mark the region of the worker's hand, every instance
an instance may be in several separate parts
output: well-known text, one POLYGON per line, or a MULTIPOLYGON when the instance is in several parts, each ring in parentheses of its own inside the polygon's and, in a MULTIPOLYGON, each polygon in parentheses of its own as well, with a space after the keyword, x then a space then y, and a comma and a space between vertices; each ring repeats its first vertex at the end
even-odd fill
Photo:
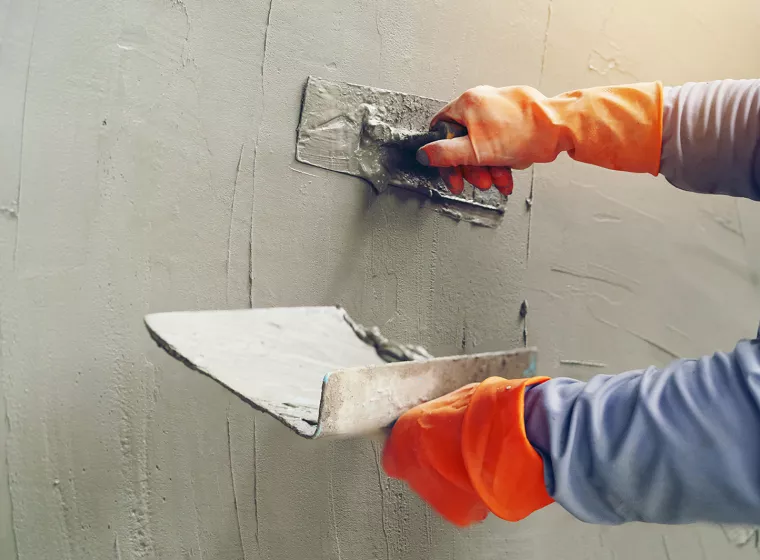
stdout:
POLYGON ((512 180, 510 169, 524 169, 535 163, 552 162, 563 150, 579 161, 617 170, 658 174, 662 139, 662 86, 658 82, 634 85, 594 88, 566 93, 549 99, 531 87, 521 86, 499 88, 480 86, 467 91, 444 107, 433 119, 432 124, 442 120, 454 121, 465 126, 469 132, 466 136, 430 143, 419 150, 417 156, 420 163, 441 168, 441 174, 453 194, 459 194, 463 189, 463 178, 479 189, 488 189, 493 183, 504 194, 511 192, 512 180))
POLYGON ((466 526, 483 520, 491 512, 507 520, 516 521, 551 502, 544 485, 542 460, 526 438, 523 417, 524 387, 543 382, 548 378, 512 380, 490 378, 482 383, 468 385, 448 395, 413 408, 398 419, 394 426, 384 449, 383 464, 388 475, 403 480, 435 510, 450 522, 460 526, 466 526))
POLYGON ((389 476, 405 480, 413 490, 435 510, 450 522, 460 526, 465 526, 484 520, 489 511, 472 486, 467 473, 461 451, 462 422, 472 395, 479 384, 471 384, 443 397, 423 404, 403 414, 395 424, 384 449, 383 466, 389 476))

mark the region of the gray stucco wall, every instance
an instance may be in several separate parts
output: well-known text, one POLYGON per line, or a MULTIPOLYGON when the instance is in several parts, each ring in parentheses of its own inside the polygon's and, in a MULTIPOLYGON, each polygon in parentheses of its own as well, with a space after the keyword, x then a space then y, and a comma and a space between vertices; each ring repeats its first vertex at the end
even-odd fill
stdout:
POLYGON ((753 335, 760 317, 757 284, 758 206, 683 194, 652 178, 617 175, 566 160, 519 174, 503 226, 494 230, 456 223, 408 194, 376 197, 358 180, 303 166, 292 159, 302 84, 308 73, 446 99, 472 85, 526 83, 551 94, 574 87, 641 80, 683 81, 760 75, 758 6, 750 0, 655 2, 492 0, 464 3, 347 0, 342 2, 146 0, 0 0, 0 409, 0 558, 32 559, 126 558, 503 558, 734 558, 754 556, 753 545, 737 548, 743 537, 716 527, 594 527, 577 523, 555 505, 514 526, 494 520, 462 533, 443 524, 400 485, 383 477, 373 442, 312 443, 300 440, 270 419, 255 413, 208 379, 189 372, 153 347, 141 323, 144 313, 166 310, 342 303, 359 320, 402 340, 424 344, 436 354, 506 349, 521 344, 520 301, 529 299, 529 342, 539 345, 541 373, 586 377, 729 347, 739 337, 753 335), (589 360, 607 365, 599 368, 563 365, 560 360, 589 360))

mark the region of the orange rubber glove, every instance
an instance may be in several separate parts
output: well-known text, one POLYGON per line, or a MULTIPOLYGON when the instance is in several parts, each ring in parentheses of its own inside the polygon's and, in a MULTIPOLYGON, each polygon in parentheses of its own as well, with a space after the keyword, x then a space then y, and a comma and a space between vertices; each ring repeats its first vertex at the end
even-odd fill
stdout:
POLYGON ((507 521, 518 521, 552 502, 544 484, 543 460, 527 440, 523 418, 524 388, 549 380, 544 377, 514 380, 493 377, 479 384, 471 384, 445 396, 413 408, 400 417, 394 426, 384 449, 383 466, 389 476, 403 480, 435 510, 447 520, 459 526, 466 526, 483 520, 491 512, 507 521))
POLYGON ((417 155, 420 164, 441 167, 441 175, 454 195, 463 190, 463 178, 478 188, 485 190, 493 184, 504 194, 509 194, 513 186, 510 168, 524 169, 535 163, 551 162, 564 150, 575 160, 614 170, 659 174, 662 136, 663 94, 660 82, 630 85, 593 88, 570 92, 549 99, 533 88, 522 86, 499 88, 480 86, 467 91, 443 108, 433 119, 432 124, 445 120, 458 122, 468 129, 468 136, 435 142, 424 146, 417 155))

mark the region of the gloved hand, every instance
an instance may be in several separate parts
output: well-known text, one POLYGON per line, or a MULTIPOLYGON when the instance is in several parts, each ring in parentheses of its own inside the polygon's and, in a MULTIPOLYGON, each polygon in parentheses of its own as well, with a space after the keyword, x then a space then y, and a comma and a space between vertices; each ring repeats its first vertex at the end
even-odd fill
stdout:
POLYGON ((570 92, 549 99, 533 88, 522 86, 499 88, 480 86, 467 91, 443 108, 433 119, 432 125, 441 120, 456 121, 468 129, 467 136, 431 143, 419 149, 417 157, 420 164, 441 167, 441 175, 454 195, 463 190, 463 178, 478 188, 485 190, 493 184, 504 194, 511 192, 512 180, 510 169, 524 169, 535 163, 552 162, 563 150, 578 161, 620 171, 658 174, 661 156, 663 103, 662 84, 655 82, 622 86, 600 87, 570 92))
POLYGON ((383 466, 389 476, 403 480, 435 510, 450 522, 460 526, 466 526, 483 520, 491 512, 508 521, 517 521, 552 502, 545 488, 542 459, 527 440, 523 417, 524 393, 526 387, 547 381, 545 377, 515 380, 493 377, 479 384, 471 384, 445 396, 414 408, 402 415, 395 424, 384 449, 383 466))

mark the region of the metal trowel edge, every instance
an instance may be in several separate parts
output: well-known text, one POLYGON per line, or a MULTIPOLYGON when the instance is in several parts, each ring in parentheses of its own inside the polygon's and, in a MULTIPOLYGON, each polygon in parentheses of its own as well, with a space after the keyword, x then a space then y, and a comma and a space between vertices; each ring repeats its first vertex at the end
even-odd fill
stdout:
POLYGON ((405 137, 423 137, 428 128, 430 120, 446 103, 430 98, 309 76, 305 86, 296 147, 296 159, 302 163, 366 179, 379 194, 392 186, 421 194, 443 208, 443 212, 453 217, 488 226, 497 225, 505 210, 507 199, 494 188, 482 192, 467 183, 462 195, 452 195, 445 186, 436 169, 420 165, 415 158, 415 150, 409 150, 410 143, 402 142, 405 137))
MULTIPOLYGON (((414 357, 415 361, 386 363, 381 354, 388 359, 389 342, 375 329, 365 329, 351 320, 345 311, 337 306, 156 313, 144 317, 151 338, 167 353, 193 370, 210 377, 253 407, 270 415, 304 438, 351 437, 378 433, 394 421, 405 411, 421 403, 444 395, 470 383, 482 381, 492 376, 515 378, 534 375, 536 364, 536 350, 528 348, 511 351, 427 359, 421 359, 418 352, 390 359, 414 357)), ((415 349, 408 346, 393 344, 396 349, 415 349)))
POLYGON ((429 360, 392 363, 380 366, 368 366, 335 371, 327 375, 323 382, 318 426, 314 437, 330 435, 348 437, 375 433, 390 425, 407 410, 422 403, 445 395, 468 384, 479 382, 494 376, 516 378, 532 375, 536 362, 536 350, 531 347, 512 351, 434 358, 429 360))

